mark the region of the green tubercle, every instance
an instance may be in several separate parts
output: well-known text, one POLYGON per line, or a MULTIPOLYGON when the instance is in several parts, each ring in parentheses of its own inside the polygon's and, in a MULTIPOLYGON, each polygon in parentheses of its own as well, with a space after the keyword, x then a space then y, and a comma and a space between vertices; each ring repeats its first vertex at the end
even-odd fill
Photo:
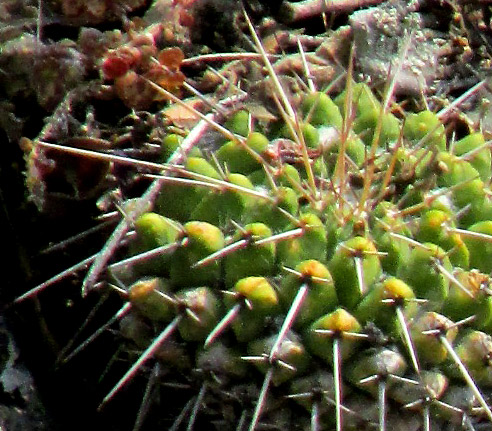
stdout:
POLYGON ((484 182, 489 180, 491 175, 491 155, 489 146, 485 145, 485 140, 483 134, 479 132, 472 133, 464 137, 453 144, 453 150, 455 155, 470 162, 473 167, 479 172, 480 178, 484 182))
POLYGON ((332 277, 325 265, 315 260, 309 260, 299 263, 295 268, 295 273, 289 273, 283 279, 279 291, 285 309, 289 309, 300 288, 305 285, 307 288, 306 296, 295 319, 295 327, 302 328, 322 315, 327 313, 334 309, 338 302, 332 277))
POLYGON ((169 322, 174 316, 174 304, 168 295, 170 291, 168 284, 164 279, 155 278, 138 281, 131 286, 128 293, 128 299, 132 306, 142 315, 154 321, 161 322, 169 322))
POLYGON ((439 308, 448 295, 450 280, 448 274, 452 272, 452 265, 445 251, 440 247, 431 243, 423 243, 422 246, 415 247, 411 252, 408 260, 405 265, 401 266, 398 272, 398 276, 412 287, 417 298, 426 299, 430 302, 429 306, 439 308))
POLYGON ((333 126, 340 129, 342 125, 342 116, 337 106, 329 96, 320 92, 316 92, 308 95, 303 99, 302 106, 302 110, 307 121, 314 126, 333 126))
POLYGON ((190 221, 183 226, 184 234, 186 241, 184 245, 177 250, 174 256, 174 263, 170 269, 170 278, 173 284, 178 286, 215 285, 220 273, 220 267, 218 262, 213 262, 205 267, 200 267, 194 268, 193 265, 213 253, 223 248, 225 244, 225 240, 222 231, 217 227, 209 223, 200 221, 190 221))
POLYGON ((236 231, 232 239, 233 243, 239 241, 243 240, 245 244, 236 251, 227 255, 224 259, 225 282, 226 286, 231 287, 240 279, 249 276, 265 276, 272 275, 275 269, 276 257, 276 246, 274 242, 268 242, 264 244, 256 245, 256 241, 270 237, 272 233, 271 229, 266 225, 262 223, 251 223, 236 231))
POLYGON ((238 317, 232 322, 232 328, 238 341, 248 341, 257 337, 262 333, 267 318, 275 315, 280 311, 279 300, 276 292, 266 278, 262 277, 247 277, 238 281, 235 285, 230 294, 225 296, 224 300, 227 307, 231 308, 238 304, 241 306, 238 317))
POLYGON ((261 168, 260 160, 257 157, 262 155, 269 145, 269 141, 266 136, 259 132, 250 132, 245 141, 229 141, 224 144, 217 150, 216 155, 217 159, 221 165, 226 167, 229 172, 245 174, 245 175, 249 174, 257 169, 261 168))
POLYGON ((417 310, 417 305, 414 301, 415 295, 411 287, 402 280, 395 277, 391 277, 376 284, 361 301, 354 312, 359 322, 363 324, 370 321, 375 323, 378 327, 383 328, 387 331, 393 332, 397 329, 399 325, 396 312, 396 307, 401 307, 408 319, 414 316, 417 310))
POLYGON ((377 250, 373 242, 364 237, 356 236, 340 244, 337 248, 332 258, 329 263, 329 268, 334 280, 338 298, 341 304, 351 310, 355 308, 360 300, 371 287, 381 273, 381 266, 377 250))
POLYGON ((294 268, 300 262, 304 260, 313 259, 318 260, 322 262, 326 261, 326 250, 327 242, 325 229, 319 217, 312 213, 305 213, 300 216, 297 226, 293 225, 291 230, 299 232, 293 238, 279 241, 278 246, 278 257, 284 266, 294 268))
POLYGON ((446 136, 444 127, 435 113, 426 110, 414 114, 410 114, 406 117, 403 129, 403 133, 404 137, 417 144, 420 143, 426 148, 430 148, 434 147, 439 150, 442 151, 446 150, 446 136))
POLYGON ((312 323, 310 327, 305 331, 304 336, 305 343, 314 354, 322 359, 331 366, 333 363, 333 342, 334 338, 340 338, 340 356, 342 361, 348 360, 356 351, 357 346, 359 345, 361 340, 351 334, 357 334, 362 331, 362 327, 356 318, 351 314, 342 308, 337 308, 336 310, 321 317, 312 323))

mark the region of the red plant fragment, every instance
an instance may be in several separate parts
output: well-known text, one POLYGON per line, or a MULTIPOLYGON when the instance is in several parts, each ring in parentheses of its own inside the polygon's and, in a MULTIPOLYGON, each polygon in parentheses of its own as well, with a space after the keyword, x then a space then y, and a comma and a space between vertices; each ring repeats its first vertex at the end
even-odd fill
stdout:
POLYGON ((139 48, 128 46, 123 46, 115 50, 109 52, 103 62, 102 67, 103 75, 105 79, 114 79, 123 75, 140 61, 141 55, 139 48))
POLYGON ((184 74, 180 71, 180 67, 184 58, 183 52, 177 47, 163 49, 159 54, 157 58, 160 66, 150 68, 146 75, 146 77, 158 85, 170 91, 174 91, 181 87, 185 78, 184 74))
POLYGON ((170 48, 166 48, 161 51, 158 56, 158 60, 161 65, 171 69, 179 69, 184 59, 184 55, 180 48, 176 47, 172 47, 170 48))

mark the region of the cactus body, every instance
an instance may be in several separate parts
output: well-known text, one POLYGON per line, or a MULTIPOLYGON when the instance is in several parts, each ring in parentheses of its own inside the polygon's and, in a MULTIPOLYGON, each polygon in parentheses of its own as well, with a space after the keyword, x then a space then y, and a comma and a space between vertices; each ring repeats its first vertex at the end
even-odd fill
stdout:
MULTIPOLYGON (((337 429, 386 429, 398 423, 397 416, 410 417, 424 427, 429 416, 443 430, 459 412, 466 423, 492 422, 483 389, 492 386, 491 355, 492 305, 489 274, 492 270, 492 222, 484 182, 490 173, 490 154, 481 147, 484 138, 475 133, 456 142, 452 154, 438 116, 428 111, 408 115, 404 122, 385 109, 367 86, 355 84, 351 94, 343 93, 334 100, 321 92, 304 95, 299 120, 282 128, 266 125, 261 133, 251 130, 250 115, 242 111, 227 122, 236 135, 209 154, 194 153, 162 188, 153 212, 142 215, 135 222, 136 237, 129 252, 135 255, 172 244, 163 254, 146 259, 127 269, 133 279, 127 293, 131 316, 148 329, 136 345, 145 350, 143 362, 153 358, 171 373, 177 370, 187 384, 194 372, 205 394, 197 393, 196 415, 231 430, 238 423, 250 423, 250 431, 286 423, 286 429, 337 429), (469 397, 469 390, 474 395, 469 407, 452 400, 469 397), (345 118, 349 102, 355 108, 352 118, 345 118), (376 406, 360 413, 360 402, 376 406), (168 353, 186 351, 182 361, 168 353), (148 328, 155 328, 155 341, 149 341, 148 328), (183 350, 166 348, 171 339, 183 350), (301 413, 298 421, 291 416, 292 408, 301 413), (227 413, 215 404, 229 405, 227 413), (464 319, 469 327, 465 330, 459 322, 464 319)), ((162 154, 168 154, 181 140, 168 136, 162 154)), ((130 320, 121 321, 121 332, 135 339, 137 330, 129 330, 130 320)))

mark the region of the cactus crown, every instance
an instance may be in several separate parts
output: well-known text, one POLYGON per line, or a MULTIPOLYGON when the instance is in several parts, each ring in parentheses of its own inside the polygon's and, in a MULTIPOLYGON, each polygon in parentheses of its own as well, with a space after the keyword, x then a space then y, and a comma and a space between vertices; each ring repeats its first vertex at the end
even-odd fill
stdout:
MULTIPOLYGON (((492 421, 486 390, 492 385, 492 300, 489 274, 492 268, 492 204, 487 183, 490 177, 490 151, 481 133, 472 133, 456 141, 450 141, 438 114, 426 110, 397 117, 390 109, 391 85, 382 103, 365 83, 353 83, 349 73, 345 90, 334 98, 313 89, 306 91, 299 106, 292 107, 274 72, 271 77, 279 110, 278 119, 262 123, 244 109, 227 118, 226 127, 205 119, 196 128, 209 124, 224 133, 211 149, 195 146, 186 154, 194 138, 168 134, 161 145, 166 162, 145 197, 153 196, 156 203, 133 220, 134 235, 127 260, 109 265, 111 277, 119 283, 124 304, 118 315, 128 349, 140 348, 143 353, 102 402, 109 402, 151 360, 182 377, 182 382, 198 379, 200 388, 174 423, 173 429, 192 426, 202 417, 220 429, 380 429, 415 424, 414 429, 440 429, 454 423, 457 429, 473 429, 474 423, 492 421)), ((163 89, 157 89, 173 100, 177 98, 163 89)))

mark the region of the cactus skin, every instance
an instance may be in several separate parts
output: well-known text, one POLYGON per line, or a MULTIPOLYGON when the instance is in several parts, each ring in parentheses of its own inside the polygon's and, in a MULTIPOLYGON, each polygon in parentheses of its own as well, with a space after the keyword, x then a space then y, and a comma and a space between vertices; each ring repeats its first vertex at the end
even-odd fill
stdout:
MULTIPOLYGON (((408 115, 405 122, 383 109, 366 84, 355 84, 352 90, 355 118, 344 119, 346 96, 344 92, 334 100, 322 92, 305 95, 301 105, 302 120, 293 127, 297 138, 289 133, 290 128, 266 127, 260 132, 249 130, 249 116, 243 110, 227 122, 238 138, 224 142, 211 156, 195 151, 178 175, 189 180, 199 173, 202 183, 170 184, 161 191, 154 209, 135 221, 136 238, 130 247, 130 255, 176 243, 168 253, 126 268, 132 281, 127 293, 131 318, 147 329, 140 337, 128 319, 121 321, 121 331, 169 372, 178 374, 187 385, 193 375, 206 394, 197 401, 194 419, 233 430, 239 421, 250 424, 250 431, 283 423, 286 429, 386 429, 398 423, 394 416, 410 417, 422 425, 426 419, 421 411, 403 408, 407 404, 424 405, 437 429, 447 429, 457 411, 467 423, 492 422, 492 415, 478 395, 492 385, 491 357, 492 305, 489 274, 492 270, 492 227, 483 179, 490 177, 490 156, 482 150, 467 158, 466 154, 480 147, 483 137, 474 133, 455 143, 456 152, 450 153, 443 128, 436 115, 427 111, 408 115), (479 410, 455 405, 453 399, 466 396, 472 390, 479 410), (173 337, 162 341, 161 352, 149 342, 150 327, 157 337, 169 330, 173 337), (330 127, 337 132, 336 147, 327 148, 320 143, 330 127), (276 153, 277 138, 293 142, 293 146, 276 153), (367 414, 358 412, 360 402, 372 405, 367 414), (231 406, 231 398, 241 400, 227 411, 216 405, 231 406), (348 124, 351 132, 344 138, 340 130, 348 124), (365 159, 372 149, 377 149, 374 160, 365 159), (466 329, 456 322, 469 318, 466 329), (443 199, 430 199, 438 192, 443 199), (454 414, 444 409, 447 402, 454 414), (180 348, 165 347, 172 342, 180 348)), ((169 136, 163 143, 165 156, 180 143, 177 136, 169 136)))

